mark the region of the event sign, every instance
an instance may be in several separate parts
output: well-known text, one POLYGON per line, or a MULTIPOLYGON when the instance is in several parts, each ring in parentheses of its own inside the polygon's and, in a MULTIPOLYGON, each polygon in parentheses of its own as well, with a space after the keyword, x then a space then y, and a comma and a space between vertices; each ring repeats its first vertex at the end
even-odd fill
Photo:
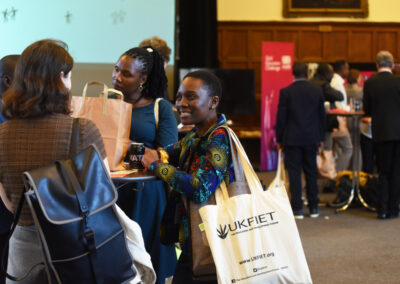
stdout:
POLYGON ((261 107, 261 147, 260 168, 262 171, 269 170, 275 170, 277 165, 277 148, 275 128, 280 89, 289 85, 292 81, 293 77, 291 72, 294 58, 294 43, 288 42, 262 42, 262 65, 261 107))

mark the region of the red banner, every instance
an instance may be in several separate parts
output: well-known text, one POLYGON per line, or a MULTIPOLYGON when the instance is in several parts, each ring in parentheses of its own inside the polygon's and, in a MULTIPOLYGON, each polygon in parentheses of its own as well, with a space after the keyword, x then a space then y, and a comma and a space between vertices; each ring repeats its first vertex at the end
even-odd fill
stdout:
POLYGON ((261 147, 260 168, 262 171, 269 170, 275 170, 277 165, 277 149, 275 129, 276 122, 277 108, 279 100, 279 95, 280 89, 287 86, 293 81, 292 68, 294 57, 294 44, 287 42, 262 42, 262 69, 261 104, 261 147))

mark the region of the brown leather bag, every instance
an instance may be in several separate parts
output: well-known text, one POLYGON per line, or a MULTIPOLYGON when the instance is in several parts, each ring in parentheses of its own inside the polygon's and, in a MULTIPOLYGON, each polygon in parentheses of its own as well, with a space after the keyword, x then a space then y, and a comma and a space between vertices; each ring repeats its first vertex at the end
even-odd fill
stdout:
MULTIPOLYGON (((216 205, 215 197, 214 193, 208 200, 200 204, 190 201, 189 207, 190 217, 190 228, 192 252, 192 264, 193 278, 201 280, 212 280, 216 279, 216 269, 210 248, 207 240, 205 231, 200 228, 202 221, 199 212, 200 208, 207 205, 216 205)), ((244 176, 243 170, 238 159, 236 149, 232 146, 233 144, 230 135, 230 147, 236 182, 230 183, 227 189, 230 197, 232 197, 241 194, 251 194, 244 176)), ((225 126, 223 126, 216 128, 225 128, 229 136, 229 129, 229 128, 225 126)))

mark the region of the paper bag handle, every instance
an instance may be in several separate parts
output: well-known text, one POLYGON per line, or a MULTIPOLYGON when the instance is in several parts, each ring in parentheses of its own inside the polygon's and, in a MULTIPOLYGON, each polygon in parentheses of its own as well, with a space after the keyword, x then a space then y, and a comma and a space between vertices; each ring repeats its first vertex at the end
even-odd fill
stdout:
POLYGON ((81 114, 84 108, 85 100, 88 86, 97 85, 103 86, 103 93, 102 91, 103 97, 103 114, 106 114, 107 112, 107 107, 108 93, 111 92, 118 94, 120 97, 120 99, 123 99, 124 96, 122 92, 118 90, 113 89, 108 87, 105 83, 97 81, 92 81, 86 83, 83 89, 82 96, 82 104, 80 109, 78 113, 78 115, 81 114))

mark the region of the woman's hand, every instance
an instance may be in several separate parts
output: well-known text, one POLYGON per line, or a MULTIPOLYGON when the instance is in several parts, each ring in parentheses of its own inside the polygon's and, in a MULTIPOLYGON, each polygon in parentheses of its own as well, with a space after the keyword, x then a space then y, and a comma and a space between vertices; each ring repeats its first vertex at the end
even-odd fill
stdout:
POLYGON ((153 149, 147 148, 145 149, 145 153, 142 159, 142 163, 143 165, 146 169, 150 169, 150 165, 155 161, 159 160, 159 156, 157 151, 153 149))

